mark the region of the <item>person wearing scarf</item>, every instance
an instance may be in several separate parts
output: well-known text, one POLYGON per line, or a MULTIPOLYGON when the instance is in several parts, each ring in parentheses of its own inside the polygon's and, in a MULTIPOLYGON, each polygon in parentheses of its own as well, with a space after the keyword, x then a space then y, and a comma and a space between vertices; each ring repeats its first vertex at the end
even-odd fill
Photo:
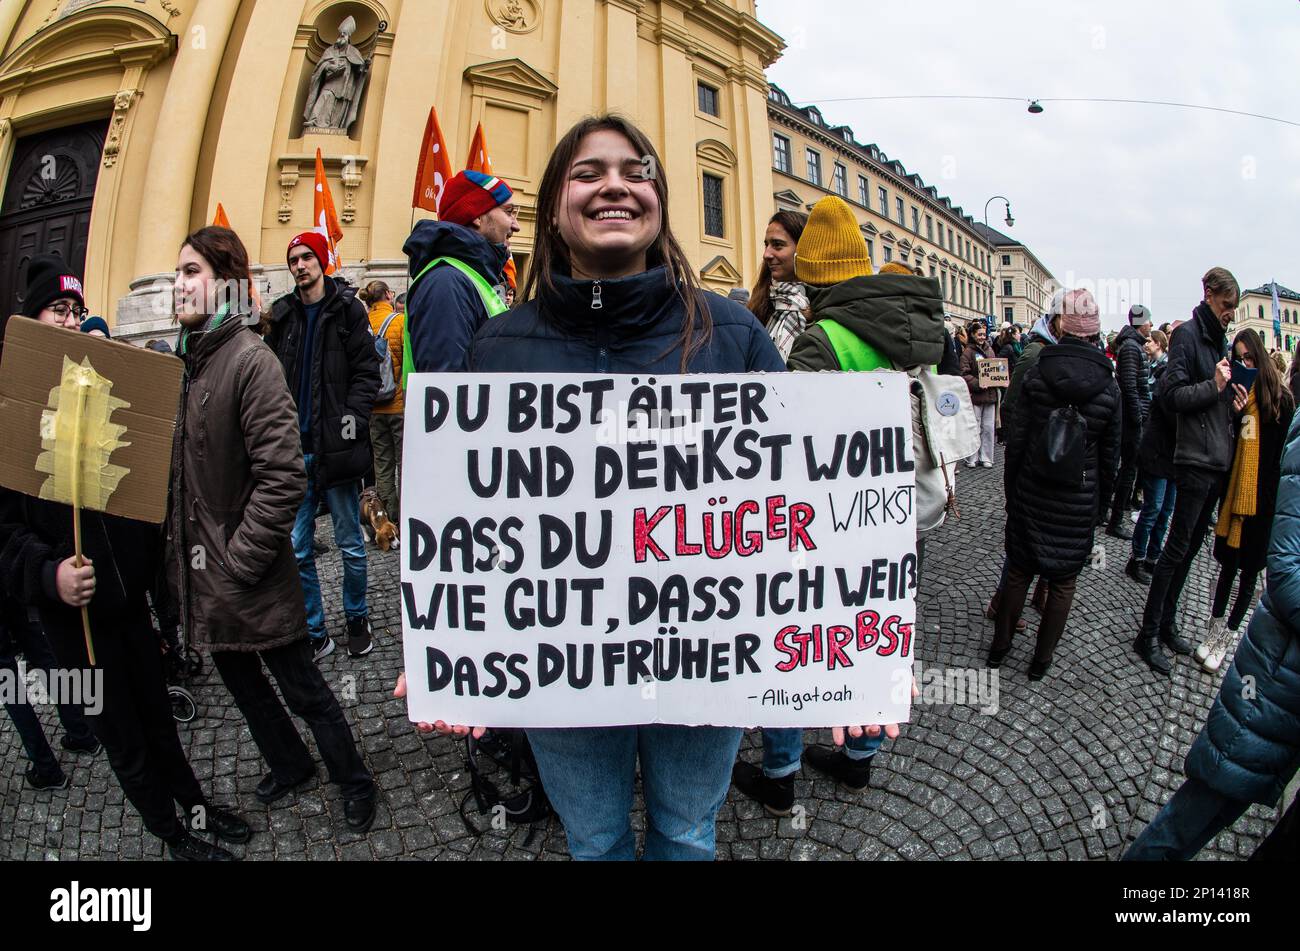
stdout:
POLYGON ((1259 372, 1247 396, 1236 427, 1237 437, 1227 487, 1219 506, 1213 553, 1221 568, 1213 599, 1207 639, 1196 650, 1196 658, 1207 671, 1217 671, 1231 647, 1248 609, 1254 605, 1256 581, 1264 568, 1275 511, 1283 444, 1295 411, 1295 400, 1272 361, 1267 356, 1263 341, 1255 331, 1247 329, 1238 333, 1233 345, 1234 360, 1259 372), (1239 574, 1237 594, 1225 623, 1228 600, 1239 574))

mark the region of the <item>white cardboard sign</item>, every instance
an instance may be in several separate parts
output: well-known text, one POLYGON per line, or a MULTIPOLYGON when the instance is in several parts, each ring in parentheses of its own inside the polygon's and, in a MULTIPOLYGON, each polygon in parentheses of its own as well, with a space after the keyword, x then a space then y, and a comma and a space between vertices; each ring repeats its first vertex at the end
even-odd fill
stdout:
POLYGON ((796 727, 902 722, 909 717, 917 581, 914 460, 907 377, 899 373, 622 376, 557 374, 413 374, 408 380, 402 487, 402 611, 410 719, 494 727, 577 727, 658 723, 796 727))

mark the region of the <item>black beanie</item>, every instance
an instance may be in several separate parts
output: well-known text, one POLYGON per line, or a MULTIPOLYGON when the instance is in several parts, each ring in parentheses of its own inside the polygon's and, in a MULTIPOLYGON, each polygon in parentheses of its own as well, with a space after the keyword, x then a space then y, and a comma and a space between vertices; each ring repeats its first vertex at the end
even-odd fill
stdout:
POLYGON ((27 275, 27 285, 21 311, 22 315, 34 318, 53 301, 62 298, 75 298, 80 306, 85 307, 82 281, 68 269, 61 258, 54 254, 42 254, 33 257, 28 264, 27 275))

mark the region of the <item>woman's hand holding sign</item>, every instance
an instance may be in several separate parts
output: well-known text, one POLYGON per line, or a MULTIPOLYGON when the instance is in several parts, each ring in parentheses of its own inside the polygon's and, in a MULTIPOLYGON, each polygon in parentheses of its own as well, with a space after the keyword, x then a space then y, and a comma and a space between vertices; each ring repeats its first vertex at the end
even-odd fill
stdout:
MULTIPOLYGON (((469 727, 461 725, 449 726, 443 721, 439 720, 432 724, 425 722, 418 722, 416 726, 418 731, 424 733, 438 732, 443 734, 461 736, 471 734, 475 740, 480 739, 486 732, 486 727, 469 727)), ((395 699, 405 699, 407 695, 406 672, 400 672, 393 695, 395 699)))
MULTIPOLYGON (((883 725, 877 724, 832 728, 832 738, 835 746, 843 746, 846 741, 846 736, 857 739, 865 735, 873 738, 879 736, 883 730, 886 738, 893 739, 899 736, 899 727, 897 723, 883 725)), ((912 699, 919 695, 919 691, 913 676, 911 691, 912 699)))

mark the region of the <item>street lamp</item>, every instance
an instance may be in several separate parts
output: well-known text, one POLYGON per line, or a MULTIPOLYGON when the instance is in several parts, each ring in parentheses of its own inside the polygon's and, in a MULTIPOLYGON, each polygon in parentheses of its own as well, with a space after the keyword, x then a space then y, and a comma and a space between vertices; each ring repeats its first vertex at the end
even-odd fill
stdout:
POLYGON ((988 217, 988 208, 992 201, 997 200, 1003 200, 1006 205, 1006 215, 1005 222, 1008 227, 1014 226, 1014 219, 1012 215, 1008 199, 1000 195, 991 197, 986 204, 984 215, 985 225, 989 226, 988 217))
MULTIPOLYGON (((984 211, 984 221, 986 228, 989 227, 988 216, 989 207, 994 200, 1004 200, 1006 207, 1006 215, 1005 222, 1008 227, 1014 226, 1014 219, 1012 215, 1008 199, 1005 196, 997 195, 990 198, 986 203, 984 211)), ((994 271, 992 260, 994 255, 994 250, 991 240, 988 243, 988 251, 990 259, 990 263, 989 272, 991 277, 994 271)), ((994 306, 995 295, 991 288, 990 295, 990 306, 992 310, 994 306)))

